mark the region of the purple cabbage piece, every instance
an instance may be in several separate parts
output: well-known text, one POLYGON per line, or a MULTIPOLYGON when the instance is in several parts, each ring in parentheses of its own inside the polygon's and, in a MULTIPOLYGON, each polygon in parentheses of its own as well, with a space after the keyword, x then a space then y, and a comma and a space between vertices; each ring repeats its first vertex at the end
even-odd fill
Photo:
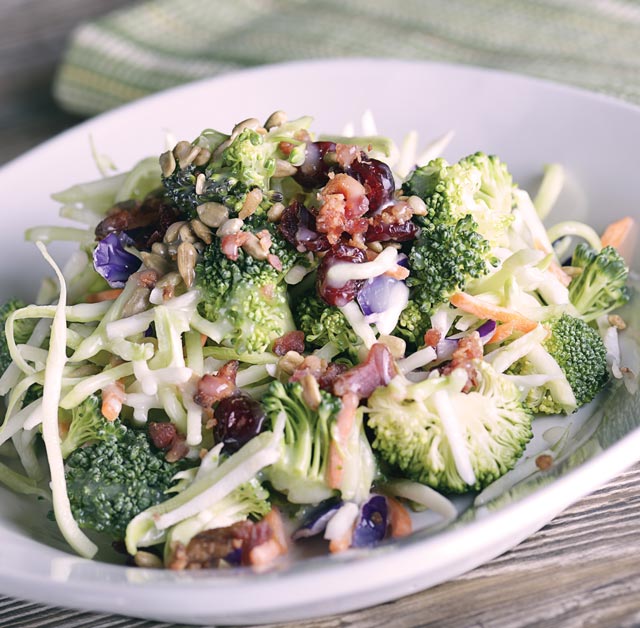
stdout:
POLYGON ((361 508, 359 517, 353 532, 352 542, 352 546, 357 548, 374 546, 386 537, 388 525, 388 507, 386 498, 381 495, 373 495, 361 508))
POLYGON ((489 341, 495 332, 497 325, 496 321, 489 320, 480 326, 477 330, 480 336, 482 343, 485 344, 489 341))
POLYGON ((123 248, 134 243, 125 233, 112 232, 98 243, 93 254, 94 269, 105 279, 112 288, 120 288, 124 286, 130 275, 137 271, 141 264, 141 260, 123 248))
POLYGON ((233 566, 240 566, 242 559, 242 548, 236 548, 229 553, 224 559, 227 563, 233 566))
POLYGON ((404 283, 387 275, 380 275, 380 276, 367 280, 357 295, 357 300, 364 315, 368 316, 374 313, 380 313, 386 311, 392 303, 395 292, 396 285, 404 283))
POLYGON ((300 526, 292 535, 293 541, 303 538, 307 538, 318 535, 324 531, 329 521, 344 503, 340 500, 332 499, 324 502, 309 512, 304 518, 300 526))

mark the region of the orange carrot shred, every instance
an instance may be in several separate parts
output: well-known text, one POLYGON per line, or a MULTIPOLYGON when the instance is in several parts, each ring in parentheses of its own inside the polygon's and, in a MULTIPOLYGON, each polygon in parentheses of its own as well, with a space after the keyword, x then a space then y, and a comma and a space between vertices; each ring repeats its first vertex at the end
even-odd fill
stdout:
POLYGON ((607 226, 601 237, 602 247, 609 246, 619 249, 625 241, 635 224, 634 219, 628 216, 627 216, 607 226))
POLYGON ((530 319, 515 311, 499 306, 493 305, 466 293, 461 292, 453 295, 450 300, 454 306, 481 319, 488 320, 494 320, 505 323, 512 323, 515 330, 521 331, 525 333, 531 331, 536 328, 538 323, 530 319))
POLYGON ((105 301, 114 300, 122 293, 123 289, 121 288, 117 288, 115 289, 110 289, 88 294, 86 298, 86 303, 96 303, 105 301))
POLYGON ((488 342, 488 344, 497 343, 503 342, 505 340, 513 333, 515 329, 513 323, 508 322, 497 326, 494 333, 488 342))
POLYGON ((389 519, 391 534, 392 538, 397 538, 410 535, 413 530, 412 520, 408 511, 399 501, 391 497, 387 496, 387 501, 389 512, 389 519))

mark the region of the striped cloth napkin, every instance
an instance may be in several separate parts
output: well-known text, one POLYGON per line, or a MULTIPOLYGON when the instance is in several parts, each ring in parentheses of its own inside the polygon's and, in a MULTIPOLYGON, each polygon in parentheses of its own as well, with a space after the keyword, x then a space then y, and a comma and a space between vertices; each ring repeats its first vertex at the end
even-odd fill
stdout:
POLYGON ((148 0, 79 27, 73 35, 53 86, 57 100, 65 109, 82 114, 94 114, 164 88, 245 67, 295 59, 343 56, 369 56, 440 60, 505 69, 569 83, 619 96, 640 104, 640 4, 635 0, 343 0, 148 0))

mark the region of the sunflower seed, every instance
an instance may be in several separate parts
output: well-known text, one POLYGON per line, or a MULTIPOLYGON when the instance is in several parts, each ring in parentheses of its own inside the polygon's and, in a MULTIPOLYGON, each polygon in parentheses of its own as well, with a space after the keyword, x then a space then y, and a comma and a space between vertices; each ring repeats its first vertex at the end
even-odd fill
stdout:
POLYGON ((176 165, 176 161, 174 156, 171 151, 167 151, 160 156, 159 161, 163 177, 168 177, 174 172, 176 165))
POLYGON ((166 243, 172 243, 178 240, 180 230, 182 226, 186 224, 186 221, 178 221, 171 224, 167 229, 164 236, 163 241, 166 243))
POLYGON ((315 377, 308 372, 300 381, 302 388, 302 395, 303 399, 309 408, 313 410, 318 408, 322 400, 318 383, 315 377))
POLYGON ((168 252, 168 248, 166 244, 161 242, 154 242, 151 247, 151 252, 163 257, 167 256, 168 252))
POLYGON ((280 126, 287 121, 287 114, 284 112, 279 110, 272 113, 265 122, 264 127, 267 130, 280 126))
POLYGON ((406 342, 402 339, 395 336, 381 334, 378 339, 378 341, 386 346, 389 350, 391 354, 395 359, 399 359, 404 357, 406 349, 406 342))
POLYGON ((138 567, 147 568, 162 568, 163 566, 162 560, 156 555, 150 552, 142 551, 137 551, 134 557, 134 562, 138 567))
POLYGON ((187 288, 191 287, 195 278, 195 268, 197 257, 197 253, 195 248, 191 242, 183 242, 178 246, 177 259, 178 270, 187 288))
POLYGON ((201 148, 193 163, 197 166, 202 166, 206 164, 210 160, 211 156, 211 151, 205 148, 201 148))
POLYGON ((124 306, 121 315, 123 319, 139 313, 147 309, 149 305, 149 298, 151 290, 145 287, 137 287, 134 291, 129 299, 124 306))
POLYGON ((239 218, 243 220, 255 213, 263 198, 263 192, 258 188, 254 188, 247 194, 241 210, 238 215, 239 218))
POLYGON ((220 203, 214 202, 207 202, 197 206, 196 210, 201 221, 208 227, 217 228, 228 220, 229 212, 227 207, 220 203))
POLYGON ((244 224, 242 220, 238 218, 234 218, 228 220, 221 225, 216 232, 217 237, 223 237, 227 235, 231 235, 239 232, 244 224))
POLYGON ((262 247, 258 238, 252 233, 247 233, 248 237, 244 244, 242 244, 242 248, 246 253, 252 257, 257 260, 266 260, 268 253, 262 247))
POLYGON ((156 270, 161 276, 164 275, 171 270, 171 263, 161 256, 155 253, 141 252, 141 256, 144 264, 148 269, 156 270))
POLYGON ((205 173, 200 173, 196 178, 195 187, 195 191, 196 195, 200 195, 203 194, 206 182, 206 178, 204 174, 205 173))
POLYGON ((412 210, 414 215, 422 216, 426 215, 427 211, 426 204, 419 196, 413 195, 408 198, 408 203, 412 210))
POLYGON ((182 282, 182 278, 178 272, 173 271, 168 273, 159 279, 156 284, 156 287, 161 288, 168 286, 176 287, 182 282))
POLYGON ((280 159, 276 159, 276 167, 273 176, 275 178, 283 178, 288 176, 292 176, 297 173, 297 168, 287 161, 280 159))
POLYGON ((231 136, 234 139, 243 131, 247 129, 256 130, 261 126, 259 121, 255 118, 249 118, 240 122, 233 128, 231 136))
POLYGON ((213 237, 211 230, 204 223, 197 219, 193 219, 190 223, 191 228, 194 234, 207 245, 211 244, 213 237))
POLYGON ((181 242, 189 242, 193 243, 197 240, 189 223, 184 223, 180 228, 178 234, 179 238, 181 242))
POLYGON ((267 219, 271 222, 278 222, 283 214, 285 208, 282 202, 277 202, 267 211, 267 219))

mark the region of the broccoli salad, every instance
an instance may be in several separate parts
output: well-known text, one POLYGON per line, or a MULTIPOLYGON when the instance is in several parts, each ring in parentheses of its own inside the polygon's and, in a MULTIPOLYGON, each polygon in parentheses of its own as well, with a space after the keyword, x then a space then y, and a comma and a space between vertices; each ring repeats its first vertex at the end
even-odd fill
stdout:
MULTIPOLYGON (((81 556, 95 557, 100 539, 113 541, 136 565, 178 570, 241 565, 268 566, 311 537, 333 554, 411 534, 412 511, 429 509, 446 521, 456 516, 451 496, 482 491, 514 468, 532 437, 532 422, 542 415, 570 415, 616 380, 632 388, 637 374, 621 361, 618 337, 626 322, 614 311, 629 300, 628 267, 622 255, 635 225, 630 217, 616 221, 600 235, 586 224, 566 220, 548 229, 542 224, 562 188, 563 168, 548 165, 535 200, 515 185, 505 163, 480 151, 450 164, 441 156, 450 134, 417 153, 414 134, 399 148, 377 133, 370 117, 363 135, 314 136, 309 116, 293 120, 277 111, 264 124, 254 118, 238 123, 229 134, 209 129, 122 174, 110 174, 55 194, 62 215, 81 227, 35 227, 27 232, 56 276, 44 280, 34 305, 12 299, 1 308, 0 389, 7 410, 0 432, 0 484, 47 501, 64 540, 81 556), (76 240, 79 247, 61 270, 45 246, 53 240, 76 240)), ((536 462, 541 470, 553 465, 553 450, 536 462)))

